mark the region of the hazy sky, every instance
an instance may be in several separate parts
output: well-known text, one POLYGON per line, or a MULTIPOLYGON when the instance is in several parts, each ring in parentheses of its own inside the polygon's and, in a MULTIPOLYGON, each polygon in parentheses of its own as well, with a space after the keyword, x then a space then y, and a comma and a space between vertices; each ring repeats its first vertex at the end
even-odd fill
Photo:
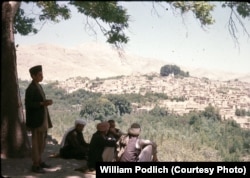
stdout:
MULTIPOLYGON (((238 27, 239 47, 235 44, 228 31, 228 23, 230 12, 219 7, 214 10, 213 14, 216 21, 214 25, 205 28, 205 30, 201 28, 200 24, 191 13, 186 14, 183 18, 179 15, 174 13, 166 4, 167 10, 159 6, 155 6, 159 15, 152 9, 152 2, 141 1, 133 2, 127 2, 125 1, 121 3, 126 7, 131 18, 129 30, 126 32, 130 39, 129 43, 124 48, 127 53, 131 53, 135 55, 163 60, 179 65, 212 69, 244 73, 250 73, 250 40, 240 27, 238 27)), ((97 35, 85 28, 86 21, 86 17, 78 13, 72 7, 72 19, 55 24, 49 23, 44 25, 39 33, 35 35, 25 36, 15 35, 16 44, 22 45, 26 45, 44 43, 57 44, 66 47, 73 47, 85 43, 92 42, 105 43, 106 40, 99 30, 96 24, 95 27, 97 35)), ((250 18, 243 21, 250 34, 250 18)), ((30 6, 25 5, 25 8, 30 11, 30 6)))

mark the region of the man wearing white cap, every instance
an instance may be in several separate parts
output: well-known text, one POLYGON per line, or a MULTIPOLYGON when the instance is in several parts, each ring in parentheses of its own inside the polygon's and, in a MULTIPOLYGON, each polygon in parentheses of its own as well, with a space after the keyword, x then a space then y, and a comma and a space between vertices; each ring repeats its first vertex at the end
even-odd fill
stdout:
POLYGON ((60 153, 60 157, 67 159, 86 159, 87 157, 88 152, 89 148, 89 145, 85 140, 82 132, 86 124, 86 122, 85 121, 81 119, 77 119, 75 122, 75 126, 71 128, 65 133, 61 143, 60 153))

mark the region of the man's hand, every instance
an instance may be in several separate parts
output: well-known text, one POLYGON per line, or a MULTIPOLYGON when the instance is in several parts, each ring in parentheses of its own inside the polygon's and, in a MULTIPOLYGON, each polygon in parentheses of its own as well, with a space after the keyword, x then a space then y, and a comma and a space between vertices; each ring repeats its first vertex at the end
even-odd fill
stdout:
POLYGON ((155 162, 159 162, 159 161, 156 154, 154 155, 153 156, 153 160, 151 161, 155 162))
POLYGON ((53 100, 50 99, 45 101, 46 103, 46 105, 52 105, 53 104, 53 100))
POLYGON ((49 99, 50 100, 46 100, 42 102, 41 101, 41 105, 46 106, 54 104, 53 103, 53 101, 49 99))

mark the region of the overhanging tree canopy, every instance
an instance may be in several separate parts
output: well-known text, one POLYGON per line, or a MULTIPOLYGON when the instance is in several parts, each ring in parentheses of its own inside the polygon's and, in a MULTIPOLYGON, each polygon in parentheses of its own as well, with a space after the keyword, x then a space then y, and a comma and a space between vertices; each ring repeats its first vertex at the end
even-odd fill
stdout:
MULTIPOLYGON (((20 7, 15 17, 14 32, 22 35, 26 35, 32 33, 36 34, 40 29, 35 28, 35 22, 40 21, 43 26, 46 22, 50 21, 58 23, 62 20, 66 20, 70 19, 71 15, 70 7, 77 8, 78 12, 90 19, 94 20, 106 38, 108 43, 112 44, 117 49, 121 49, 123 45, 129 41, 129 38, 124 31, 129 28, 130 17, 127 13, 127 9, 120 5, 119 1, 113 2, 108 1, 104 2, 93 1, 64 1, 63 3, 59 1, 39 1, 32 3, 40 10, 35 12, 32 17, 28 14, 20 7), (107 24, 108 28, 101 25, 103 23, 107 24)), ((214 24, 215 20, 212 15, 215 5, 213 1, 159 1, 152 1, 152 8, 156 11, 155 5, 158 5, 167 10, 169 9, 180 12, 182 16, 189 12, 193 13, 194 17, 199 21, 202 28, 206 26, 214 24)), ((222 8, 230 8, 230 15, 228 18, 228 29, 231 36, 236 43, 238 42, 237 31, 238 33, 238 27, 242 27, 243 31, 250 37, 250 33, 244 26, 243 19, 250 17, 250 3, 245 2, 221 1, 220 3, 222 8)), ((87 26, 94 31, 93 26, 87 21, 87 26)), ((25 2, 29 4, 29 1, 25 2)))
MULTIPOLYGON (((124 31, 129 28, 129 23, 130 17, 127 13, 126 9, 116 1, 58 1, 32 1, 33 5, 37 7, 39 11, 36 18, 31 18, 30 15, 25 13, 24 9, 20 8, 20 2, 16 1, 4 1, 2 5, 2 18, 1 25, 2 29, 1 46, 1 72, 2 70, 1 85, 1 158, 8 157, 18 157, 27 155, 29 148, 28 140, 25 128, 25 124, 23 110, 19 92, 16 61, 16 51, 15 47, 14 34, 19 33, 23 35, 40 32, 38 28, 37 30, 34 25, 37 20, 45 24, 46 21, 51 21, 56 23, 64 20, 71 19, 70 6, 77 8, 79 12, 85 16, 94 20, 101 30, 109 43, 118 49, 122 49, 122 45, 128 43, 129 38, 124 31), (102 23, 107 24, 107 27, 101 26, 102 23)), ((156 4, 161 6, 164 8, 169 8, 180 11, 183 16, 187 12, 192 12, 199 21, 202 26, 210 25, 214 23, 214 20, 211 13, 214 7, 213 2, 202 1, 156 1, 151 3, 153 8, 156 4)), ((227 1, 221 2, 222 8, 230 8, 231 12, 228 23, 229 31, 232 37, 237 41, 237 29, 238 25, 243 28, 243 31, 247 33, 248 37, 250 36, 241 19, 250 17, 250 4, 246 2, 227 1), (238 23, 236 26, 235 17, 238 23)), ((31 3, 31 1, 23 1, 23 3, 31 3)))

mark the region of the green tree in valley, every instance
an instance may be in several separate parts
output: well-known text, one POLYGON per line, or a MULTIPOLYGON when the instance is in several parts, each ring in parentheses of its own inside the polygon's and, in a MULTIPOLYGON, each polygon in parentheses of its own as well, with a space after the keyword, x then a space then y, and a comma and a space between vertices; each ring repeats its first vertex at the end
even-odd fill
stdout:
POLYGON ((180 71, 181 71, 179 66, 173 65, 166 65, 162 67, 161 66, 160 75, 163 76, 167 76, 171 74, 172 74, 176 75, 180 73, 180 71))
POLYGON ((216 120, 220 121, 221 119, 221 115, 219 114, 219 110, 211 105, 208 106, 204 109, 206 110, 202 112, 202 115, 209 119, 211 119, 215 121, 218 121, 216 120))
POLYGON ((95 120, 99 120, 104 121, 102 120, 107 120, 107 118, 116 114, 116 109, 113 103, 108 100, 108 99, 100 97, 101 98, 95 99, 90 99, 84 104, 82 109, 80 112, 80 116, 82 117, 89 118, 95 120))
POLYGON ((237 108, 235 111, 235 115, 238 116, 246 116, 246 112, 247 113, 245 109, 241 109, 237 108))
POLYGON ((175 76, 177 75, 185 77, 189 77, 189 72, 185 72, 181 70, 179 66, 175 65, 165 65, 161 67, 160 71, 160 75, 163 76, 167 76, 171 74, 174 74, 175 76))
MULTIPOLYGON (((35 26, 36 22, 39 21, 44 24, 48 21, 51 21, 57 23, 61 20, 69 20, 71 15, 69 7, 73 7, 77 8, 78 12, 89 19, 93 19, 101 30, 106 38, 108 43, 112 45, 117 49, 123 49, 123 44, 126 44, 129 40, 128 36, 125 34, 125 30, 128 29, 130 19, 125 8, 116 1, 60 1, 22 1, 22 3, 33 3, 34 7, 38 8, 37 14, 37 18, 33 18, 22 9, 21 1, 4 1, 2 4, 2 17, 1 26, 2 30, 1 43, 1 69, 2 73, 1 78, 1 148, 1 157, 18 157, 27 155, 30 148, 25 128, 25 122, 22 103, 20 97, 18 82, 16 60, 16 47, 14 38, 14 34, 19 33, 23 35, 27 35, 31 33, 36 33, 40 31, 35 26), (100 24, 107 24, 107 26, 103 26, 100 24)), ((211 2, 197 1, 161 1, 153 3, 153 5, 158 4, 167 9, 167 6, 174 10, 179 10, 183 15, 187 12, 192 12, 199 21, 202 26, 210 25, 214 23, 211 13, 215 5, 211 2)), ((236 27, 241 26, 245 32, 249 35, 241 19, 250 16, 249 12, 250 6, 248 2, 226 2, 221 3, 223 8, 230 8, 231 10, 229 28, 232 37, 237 40, 236 31, 237 33, 236 27), (238 26, 234 22, 233 17, 237 17, 238 26)), ((90 24, 88 24, 91 29, 90 24)))
POLYGON ((128 114, 130 114, 132 110, 132 108, 131 104, 124 96, 116 95, 109 95, 107 96, 108 98, 115 106, 117 113, 118 114, 121 116, 127 113, 128 114))
POLYGON ((153 109, 149 111, 149 114, 156 116, 160 116, 163 117, 168 115, 168 110, 157 105, 153 108, 153 109))

